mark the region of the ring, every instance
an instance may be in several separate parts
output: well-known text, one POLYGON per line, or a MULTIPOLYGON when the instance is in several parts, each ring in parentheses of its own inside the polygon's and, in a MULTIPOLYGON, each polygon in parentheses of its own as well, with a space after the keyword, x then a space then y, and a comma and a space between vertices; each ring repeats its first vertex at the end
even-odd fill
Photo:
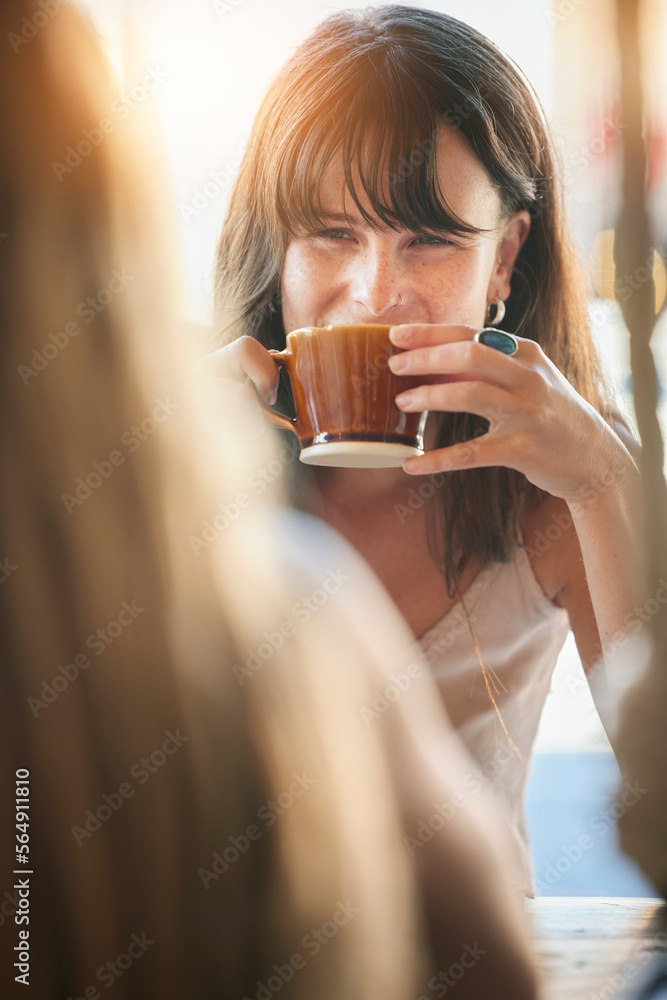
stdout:
POLYGON ((515 355, 520 347, 517 338, 512 334, 501 331, 491 327, 480 330, 475 333, 473 340, 484 345, 499 351, 509 356, 515 355))

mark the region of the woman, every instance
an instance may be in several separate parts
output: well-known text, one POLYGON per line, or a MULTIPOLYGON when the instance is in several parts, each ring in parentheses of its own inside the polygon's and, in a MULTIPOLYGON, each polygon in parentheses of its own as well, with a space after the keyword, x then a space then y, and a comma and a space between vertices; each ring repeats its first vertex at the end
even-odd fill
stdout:
MULTIPOLYGON (((564 221, 552 145, 538 101, 513 63, 480 33, 443 13, 391 5, 332 15, 305 41, 279 73, 259 110, 217 247, 217 304, 222 347, 203 366, 232 380, 249 377, 266 399, 291 416, 292 400, 268 351, 284 349, 286 332, 299 327, 348 322, 390 322, 392 342, 404 350, 391 364, 395 373, 428 376, 428 384, 395 399, 404 411, 428 410, 427 453, 396 470, 306 469, 294 464, 293 502, 332 524, 354 544, 382 580, 430 662, 449 713, 473 755, 483 760, 499 738, 509 741, 514 755, 497 779, 516 838, 526 849, 522 802, 527 764, 555 661, 571 627, 586 670, 596 671, 642 591, 631 522, 639 488, 631 435, 613 415, 586 320, 583 283, 564 221), (491 323, 517 336, 519 350, 513 357, 472 341, 476 330, 491 323)), ((525 885, 531 881, 526 851, 525 885)))
MULTIPOLYGON (((402 840, 465 780, 470 763, 443 736, 448 722, 416 692, 375 728, 365 727, 357 710, 401 663, 408 638, 359 558, 311 519, 278 513, 259 497, 233 530, 210 527, 275 455, 273 441, 235 441, 227 425, 211 436, 182 375, 193 363, 176 335, 169 295, 176 276, 166 257, 156 158, 138 138, 149 129, 142 109, 124 124, 108 117, 117 97, 93 29, 72 4, 0 63, 0 213, 1 439, 0 534, 7 546, 0 592, 0 792, 5 809, 0 827, 0 968, 2 996, 98 998, 113 987, 115 997, 196 998, 282 996, 405 1000, 466 955, 461 997, 487 995, 501 981, 508 997, 533 998, 534 978, 518 907, 497 872, 512 861, 484 831, 496 822, 479 795, 426 842, 413 864, 402 840), (323 565, 350 577, 313 618, 282 643, 272 632, 291 623, 294 603, 319 588, 323 565), (241 669, 268 636, 274 644, 270 662, 248 680, 241 669), (479 945, 473 964, 465 943, 479 945)), ((9 0, 0 9, 3 38, 43 21, 40 3, 9 0)))

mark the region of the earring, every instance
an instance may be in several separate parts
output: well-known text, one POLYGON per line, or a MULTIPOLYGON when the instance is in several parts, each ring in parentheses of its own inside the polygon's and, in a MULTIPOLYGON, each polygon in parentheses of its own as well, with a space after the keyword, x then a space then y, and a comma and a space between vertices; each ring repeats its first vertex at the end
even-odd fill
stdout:
POLYGON ((485 318, 485 326, 494 326, 502 322, 506 312, 505 302, 499 296, 495 308, 495 315, 493 319, 491 319, 491 309, 493 309, 493 304, 487 303, 485 318))

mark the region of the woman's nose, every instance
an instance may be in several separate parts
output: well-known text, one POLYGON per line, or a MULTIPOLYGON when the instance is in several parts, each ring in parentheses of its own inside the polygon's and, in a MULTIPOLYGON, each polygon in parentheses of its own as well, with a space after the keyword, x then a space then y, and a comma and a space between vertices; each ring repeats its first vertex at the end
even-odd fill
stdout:
POLYGON ((400 270, 395 262, 387 252, 369 250, 361 260, 357 260, 353 266, 352 289, 353 298, 366 309, 369 314, 376 318, 384 317, 388 312, 403 303, 405 295, 400 286, 400 270))

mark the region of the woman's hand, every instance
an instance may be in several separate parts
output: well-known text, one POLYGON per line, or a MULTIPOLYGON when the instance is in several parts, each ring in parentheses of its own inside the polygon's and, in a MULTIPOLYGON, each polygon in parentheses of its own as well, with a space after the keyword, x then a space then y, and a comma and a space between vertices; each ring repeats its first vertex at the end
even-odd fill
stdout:
POLYGON ((242 336, 232 343, 203 357, 195 368, 196 373, 217 378, 226 383, 230 392, 236 391, 239 387, 249 377, 268 404, 272 405, 276 401, 279 381, 279 369, 268 350, 251 336, 242 336))
POLYGON ((625 446, 592 406, 580 396, 536 342, 518 337, 519 351, 512 357, 472 340, 477 329, 468 326, 419 324, 393 327, 389 336, 395 345, 405 350, 389 359, 389 367, 398 375, 426 375, 430 382, 396 396, 396 405, 406 412, 425 410, 476 413, 489 421, 489 432, 470 441, 428 452, 424 456, 406 460, 403 471, 417 475, 488 466, 503 466, 522 472, 532 484, 568 502, 577 502, 590 491, 591 483, 610 483, 610 476, 628 474, 636 467, 625 446))
POLYGON ((270 406, 275 402, 279 380, 279 370, 269 351, 253 338, 245 335, 229 345, 204 356, 197 365, 193 373, 201 389, 208 413, 231 421, 235 430, 247 440, 254 441, 267 432, 268 425, 251 382, 270 406))

